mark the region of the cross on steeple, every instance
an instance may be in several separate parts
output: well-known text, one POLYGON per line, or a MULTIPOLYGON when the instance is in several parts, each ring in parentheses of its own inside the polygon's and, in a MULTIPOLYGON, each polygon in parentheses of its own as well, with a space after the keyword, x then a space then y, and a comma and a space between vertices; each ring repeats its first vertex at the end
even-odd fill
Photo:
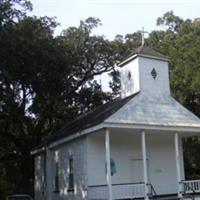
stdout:
POLYGON ((141 40, 142 46, 144 46, 145 40, 144 41, 145 38, 144 37, 145 33, 149 33, 143 29, 145 28, 143 26, 141 31, 138 31, 141 33, 141 37, 142 41, 141 40))

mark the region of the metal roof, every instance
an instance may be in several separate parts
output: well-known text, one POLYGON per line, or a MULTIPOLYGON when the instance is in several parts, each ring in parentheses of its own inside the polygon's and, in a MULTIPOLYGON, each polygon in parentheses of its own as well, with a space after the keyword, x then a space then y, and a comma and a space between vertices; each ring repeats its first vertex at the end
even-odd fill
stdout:
POLYGON ((137 98, 132 99, 124 106, 116 112, 111 116, 105 120, 105 122, 114 123, 124 123, 149 125, 164 126, 186 127, 195 128, 200 127, 200 119, 175 100, 172 96, 168 95, 160 95, 156 96, 148 94, 141 93, 135 97, 137 98))

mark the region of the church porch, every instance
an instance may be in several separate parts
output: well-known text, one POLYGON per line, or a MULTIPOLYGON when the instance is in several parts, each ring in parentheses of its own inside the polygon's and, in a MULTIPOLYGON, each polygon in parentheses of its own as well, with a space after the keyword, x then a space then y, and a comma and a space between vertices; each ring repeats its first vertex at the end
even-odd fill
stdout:
MULTIPOLYGON (((184 172, 183 154, 181 142, 181 137, 188 136, 182 133, 176 134, 174 131, 152 130, 141 131, 141 129, 109 128, 87 136, 87 143, 88 193, 88 199, 120 199, 143 198, 148 199, 153 195, 166 196, 175 195, 181 197, 184 189, 188 190, 188 194, 192 192, 189 189, 188 184, 192 185, 194 181, 185 181, 184 172), (111 166, 107 165, 106 166, 107 160, 111 160, 111 166)), ((197 186, 200 181, 199 180, 195 181, 197 186)), ((199 187, 195 186, 197 190, 199 187)))

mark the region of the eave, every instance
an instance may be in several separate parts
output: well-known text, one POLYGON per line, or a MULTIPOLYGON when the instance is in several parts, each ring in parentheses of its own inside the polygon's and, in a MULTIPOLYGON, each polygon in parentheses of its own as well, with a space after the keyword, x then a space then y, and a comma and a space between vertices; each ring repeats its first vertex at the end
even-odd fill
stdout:
POLYGON ((40 148, 36 149, 31 152, 32 155, 35 155, 45 151, 46 148, 53 149, 59 146, 69 142, 73 140, 88 134, 96 132, 100 130, 108 128, 108 129, 115 128, 129 129, 145 130, 166 131, 183 134, 188 133, 188 136, 196 136, 200 135, 200 127, 194 126, 195 127, 187 126, 174 126, 154 125, 139 124, 125 123, 105 123, 105 122, 95 126, 78 132, 74 134, 51 143, 46 146, 47 147, 44 146, 40 148))
POLYGON ((122 67, 126 64, 130 62, 138 57, 148 58, 156 60, 165 61, 163 62, 168 62, 171 60, 167 58, 162 58, 148 55, 142 54, 136 54, 131 56, 117 65, 120 67, 122 67))

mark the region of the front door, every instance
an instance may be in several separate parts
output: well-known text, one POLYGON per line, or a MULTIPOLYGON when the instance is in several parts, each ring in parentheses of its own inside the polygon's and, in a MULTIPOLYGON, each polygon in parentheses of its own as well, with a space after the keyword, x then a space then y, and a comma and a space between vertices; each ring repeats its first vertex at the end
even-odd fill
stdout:
MULTIPOLYGON (((143 167, 143 160, 141 159, 131 159, 131 168, 130 172, 131 176, 130 175, 131 179, 131 182, 134 183, 139 183, 144 182, 143 167)), ((147 170, 149 173, 149 163, 147 158, 147 170)))

